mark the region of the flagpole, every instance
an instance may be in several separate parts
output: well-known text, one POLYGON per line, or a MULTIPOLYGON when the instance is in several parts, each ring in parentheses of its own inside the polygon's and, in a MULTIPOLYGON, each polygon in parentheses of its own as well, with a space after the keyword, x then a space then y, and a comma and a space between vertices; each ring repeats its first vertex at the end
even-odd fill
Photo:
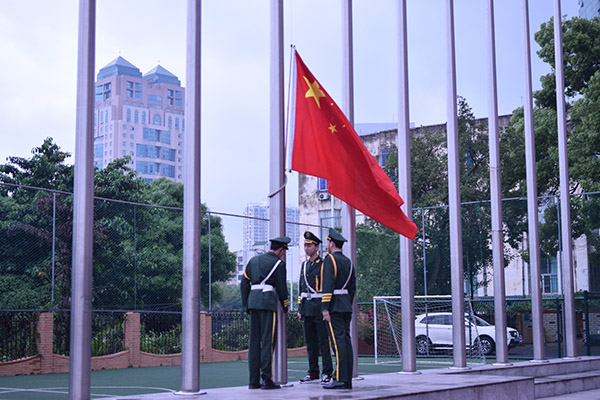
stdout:
POLYGON ((489 106, 488 110, 489 154, 492 231, 493 276, 495 321, 496 363, 507 364, 508 360, 507 332, 505 288, 504 253, 501 193, 501 179, 498 122, 495 37, 494 0, 488 0, 487 5, 488 29, 488 100, 489 106))
POLYGON ((93 198, 94 180, 93 157, 93 128, 95 44, 96 0, 79 0, 77 82, 76 128, 73 211, 73 240, 71 298, 70 352, 69 371, 69 399, 74 400, 90 399, 91 383, 91 352, 92 284, 93 222, 93 198))
POLYGON ((286 123, 286 136, 285 149, 287 149, 286 160, 286 171, 291 173, 292 153, 294 140, 295 126, 296 86, 297 82, 296 77, 296 62, 295 51, 296 53, 295 45, 291 45, 290 50, 290 69, 289 80, 288 101, 287 110, 288 108, 286 123))
MULTIPOLYGON (((342 0, 342 28, 343 32, 342 37, 342 57, 343 79, 342 110, 351 124, 354 125, 354 103, 353 68, 353 43, 352 10, 352 0, 342 0)), ((356 272, 356 250, 355 209, 343 202, 342 211, 342 232, 348 242, 344 249, 344 253, 349 257, 356 272)), ((353 315, 350 326, 350 331, 353 354, 353 378, 358 377, 358 352, 357 315, 358 309, 356 295, 353 300, 353 315)))
MULTIPOLYGON (((270 179, 269 183, 270 191, 269 199, 270 211, 270 220, 269 225, 271 237, 285 236, 285 157, 284 138, 285 132, 284 109, 284 77, 283 68, 284 64, 283 49, 283 0, 271 0, 270 15, 271 43, 270 60, 270 122, 270 179)), ((277 319, 277 337, 273 355, 273 380, 280 384, 287 384, 288 379, 287 372, 287 342, 286 315, 283 311, 280 301, 278 302, 277 319)))
POLYGON ((187 20, 186 83, 185 114, 186 118, 184 160, 184 200, 182 303, 182 350, 181 373, 181 389, 176 394, 198 394, 200 390, 200 290, 200 262, 201 252, 199 247, 201 231, 201 194, 200 190, 201 168, 201 36, 201 0, 187 0, 187 20))
POLYGON ((562 275, 565 323, 565 336, 566 354, 568 358, 577 357, 576 340, 576 330, 574 296, 573 267, 570 198, 566 123, 564 73, 561 4, 559 0, 554 1, 554 28, 556 87, 558 134, 559 160, 560 194, 561 230, 562 234, 561 240, 562 246, 562 275))
MULTIPOLYGON (((399 117, 397 137, 398 147, 398 188, 400 196, 404 201, 402 208, 409 219, 412 215, 411 161, 410 147, 409 97, 408 68, 407 29, 406 0, 400 0, 398 7, 398 27, 399 35, 398 39, 399 73, 398 113, 399 117)), ((399 234, 401 303, 402 321, 402 361, 403 373, 416 373, 416 346, 414 312, 414 277, 413 240, 399 234)))
POLYGON ((448 162, 448 179, 449 201, 451 283, 452 305, 454 368, 459 369, 466 368, 466 356, 464 318, 464 287, 462 241, 462 231, 460 201, 460 183, 459 150, 457 108, 456 71, 453 0, 446 0, 446 8, 447 30, 446 34, 447 42, 447 140, 448 162))
POLYGON ((522 32, 523 54, 524 84, 524 116, 526 169, 528 222, 528 242, 532 307, 533 343, 534 361, 539 362, 545 361, 543 314, 541 287, 541 275, 539 244, 538 206, 537 191, 536 165, 532 89, 531 57, 528 0, 522 0, 522 32))

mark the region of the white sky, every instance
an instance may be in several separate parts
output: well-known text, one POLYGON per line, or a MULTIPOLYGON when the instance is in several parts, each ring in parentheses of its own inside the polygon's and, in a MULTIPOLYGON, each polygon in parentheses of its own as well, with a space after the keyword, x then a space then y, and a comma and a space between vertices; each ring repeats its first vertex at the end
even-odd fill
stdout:
MULTIPOLYGON (((202 22, 202 199, 211 210, 241 214, 247 203, 266 201, 269 187, 269 96, 270 0, 204 0, 202 22)), ((5 94, 0 99, 2 117, 1 164, 10 155, 30 157, 30 151, 50 135, 64 151, 74 152, 75 132, 78 0, 20 0, 3 2, 0 6, 0 84, 5 94)), ((179 77, 185 87, 186 0, 97 0, 96 72, 119 55, 135 65, 144 73, 159 64, 179 77)), ((397 122, 397 53, 396 0, 354 0, 354 42, 355 122, 397 122)), ((408 0, 410 120, 418 126, 446 122, 445 37, 445 0, 408 0)), ((293 43, 312 72, 337 102, 341 104, 341 0, 286 0, 284 11, 285 56, 287 65, 289 44, 293 43)), ((487 117, 487 67, 486 0, 455 0, 457 93, 466 98, 477 117, 487 117)), ((499 114, 506 114, 522 104, 521 0, 497 0, 495 4, 499 114)), ((529 0, 531 35, 553 15, 553 0, 529 0)), ((241 248, 241 221, 225 218, 225 232, 232 251, 241 248)), ((539 89, 539 76, 550 70, 532 53, 534 84, 539 89)), ((297 180, 294 172, 287 189, 287 204, 297 204, 297 180)), ((577 0, 562 0, 562 15, 578 16, 577 0)), ((537 45, 532 39, 531 46, 535 53, 537 45)), ((286 89, 289 70, 286 65, 286 89)))

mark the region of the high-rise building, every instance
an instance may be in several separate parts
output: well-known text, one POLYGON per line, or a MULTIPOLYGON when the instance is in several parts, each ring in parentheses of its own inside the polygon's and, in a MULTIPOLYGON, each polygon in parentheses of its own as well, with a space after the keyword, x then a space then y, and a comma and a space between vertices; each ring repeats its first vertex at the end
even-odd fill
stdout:
POLYGON ((579 17, 582 18, 590 19, 594 17, 600 17, 600 0, 579 0, 579 17))
MULTIPOLYGON (((256 248, 256 244, 266 244, 268 250, 268 240, 271 238, 269 232, 269 206, 264 203, 253 203, 248 204, 244 212, 244 216, 249 217, 244 219, 243 230, 243 251, 250 251, 256 248)), ((286 235, 291 238, 291 245, 295 244, 299 238, 299 227, 297 224, 299 216, 299 212, 298 207, 292 206, 286 206, 286 235)))
POLYGON ((131 156, 131 168, 136 170, 139 176, 149 181, 164 177, 176 182, 183 182, 183 150, 185 122, 184 117, 185 90, 176 76, 159 65, 143 75, 138 68, 120 56, 99 70, 95 87, 94 146, 94 165, 101 169, 115 159, 127 155, 131 156))

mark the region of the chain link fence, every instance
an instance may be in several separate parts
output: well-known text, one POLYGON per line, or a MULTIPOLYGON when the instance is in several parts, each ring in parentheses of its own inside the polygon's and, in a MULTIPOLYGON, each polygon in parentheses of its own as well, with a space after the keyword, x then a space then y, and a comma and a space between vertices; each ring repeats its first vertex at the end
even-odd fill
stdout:
MULTIPOLYGON (((94 209, 93 295, 95 355, 108 354, 122 348, 123 312, 130 311, 142 312, 142 346, 146 351, 160 354, 180 351, 180 326, 183 234, 183 209, 95 198, 94 209)), ((16 319, 2 324, 2 340, 18 337, 8 332, 30 332, 35 329, 34 314, 40 311, 53 311, 55 320, 55 353, 68 355, 72 244, 72 194, 64 192, 10 185, 0 183, 0 310, 16 319)), ((254 243, 247 249, 231 252, 223 225, 256 229, 249 221, 267 223, 265 218, 220 213, 204 210, 202 219, 201 258, 203 309, 215 313, 213 346, 225 349, 243 348, 247 343, 246 317, 240 310, 238 282, 249 257, 268 250, 267 243, 254 243), (234 286, 214 283, 226 281, 234 286), (232 311, 231 316, 218 313, 232 311)), ((366 327, 373 315, 369 308, 374 295, 397 295, 400 291, 398 236, 368 222, 357 227, 357 251, 359 310, 359 336, 363 342, 361 354, 369 354, 372 340, 366 327)), ((448 216, 447 206, 413 209, 413 219, 420 228, 414 243, 415 293, 421 295, 447 294, 450 287, 448 216)), ((522 300, 507 299, 509 325, 522 321, 521 333, 527 338, 527 307, 517 305, 527 301, 530 291, 527 243, 523 234, 527 232, 526 199, 503 200, 503 213, 505 224, 507 288, 514 295, 520 295, 522 300)), ((490 296, 491 278, 487 275, 491 262, 489 201, 462 204, 465 283, 465 294, 474 299, 490 296)), ((600 264, 598 232, 600 225, 600 195, 596 193, 572 195, 572 213, 575 263, 577 283, 593 292, 600 292, 600 264)), ((541 268, 544 295, 559 296, 561 286, 559 202, 558 196, 546 196, 539 199, 541 268)), ((308 229, 325 235, 327 220, 319 226, 289 224, 287 231, 293 230, 296 243, 288 253, 288 279, 292 311, 298 295, 299 261, 302 256, 300 234, 308 229)), ((577 300, 578 336, 589 338, 592 354, 597 333, 593 324, 597 300, 593 299, 590 311, 590 333, 585 332, 583 314, 584 300, 577 300)), ((19 340, 19 350, 10 350, 10 342, 0 345, 0 356, 4 359, 35 354, 35 341, 19 340)), ((302 342, 300 322, 291 312, 288 318, 288 341, 293 346, 302 342)), ((493 322, 492 308, 484 300, 476 313, 493 322)), ((555 310, 560 316, 560 306, 545 305, 545 310, 555 310)), ((558 344, 562 338, 560 334, 553 334, 558 344)))

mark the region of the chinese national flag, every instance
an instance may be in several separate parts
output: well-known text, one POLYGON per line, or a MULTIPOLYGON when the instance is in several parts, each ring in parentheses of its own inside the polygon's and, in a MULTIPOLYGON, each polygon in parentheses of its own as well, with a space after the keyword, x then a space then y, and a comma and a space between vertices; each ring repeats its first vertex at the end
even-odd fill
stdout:
POLYGON ((295 126, 292 159, 292 169, 302 173, 327 179, 329 192, 359 211, 408 238, 414 239, 418 228, 402 211, 400 207, 403 203, 393 183, 364 145, 356 132, 341 110, 310 72, 296 51, 297 72, 295 126))

